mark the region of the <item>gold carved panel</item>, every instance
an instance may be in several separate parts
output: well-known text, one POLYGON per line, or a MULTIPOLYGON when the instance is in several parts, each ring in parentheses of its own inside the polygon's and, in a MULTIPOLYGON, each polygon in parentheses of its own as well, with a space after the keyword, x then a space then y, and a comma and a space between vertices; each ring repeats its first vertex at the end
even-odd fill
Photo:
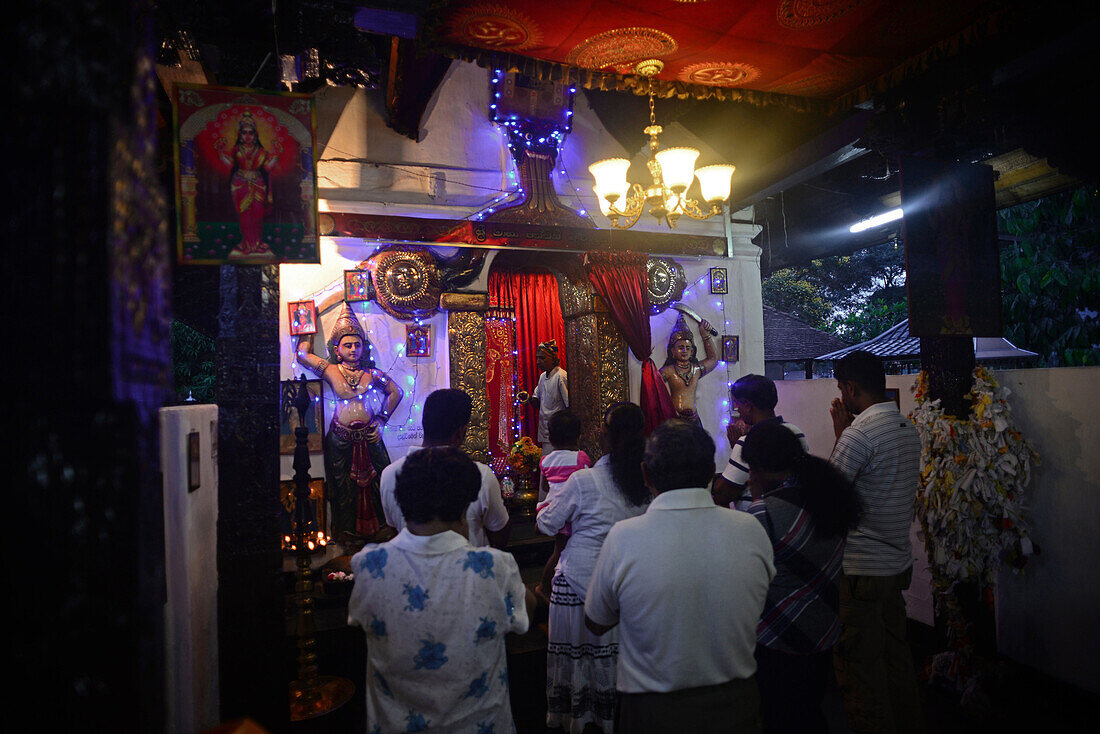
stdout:
POLYGON ((608 407, 629 398, 625 342, 608 314, 604 313, 591 313, 566 320, 569 364, 570 407, 582 420, 581 446, 594 460, 602 455, 599 444, 599 435, 602 418, 608 407))
POLYGON ((448 342, 450 358, 450 386, 465 391, 472 399, 472 414, 463 449, 475 460, 488 464, 488 424, 489 418, 486 379, 486 360, 485 317, 483 313, 472 311, 451 311, 448 315, 448 342))

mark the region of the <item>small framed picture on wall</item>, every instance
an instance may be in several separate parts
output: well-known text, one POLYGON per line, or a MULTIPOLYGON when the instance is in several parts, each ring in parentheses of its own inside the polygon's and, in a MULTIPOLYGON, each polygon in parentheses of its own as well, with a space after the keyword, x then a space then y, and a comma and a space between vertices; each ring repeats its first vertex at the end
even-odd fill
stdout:
POLYGON ((721 360, 724 362, 737 362, 739 359, 739 336, 735 335, 723 335, 721 341, 721 360))
POLYGON ((350 302, 370 300, 371 295, 370 272, 365 270, 344 270, 344 285, 345 301, 350 302))
POLYGON ((723 267, 713 267, 709 269, 710 279, 710 294, 724 294, 728 293, 728 288, 727 269, 723 267))
POLYGON ((406 356, 410 358, 418 358, 423 357, 430 358, 432 355, 432 327, 429 325, 406 325, 406 356))
POLYGON ((317 315, 315 303, 313 300, 287 302, 289 329, 291 335, 311 335, 317 333, 317 315))

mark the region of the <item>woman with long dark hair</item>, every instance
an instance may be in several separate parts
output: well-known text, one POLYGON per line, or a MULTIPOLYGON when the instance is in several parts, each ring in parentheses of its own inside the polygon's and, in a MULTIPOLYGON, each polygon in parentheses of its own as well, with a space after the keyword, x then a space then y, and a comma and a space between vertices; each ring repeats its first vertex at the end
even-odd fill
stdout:
POLYGON ((642 514, 651 498, 640 471, 644 452, 644 416, 638 405, 621 402, 608 409, 603 420, 600 440, 604 455, 590 468, 574 472, 536 515, 539 532, 555 536, 567 522, 571 524, 571 535, 560 557, 551 585, 547 659, 547 725, 579 734, 590 724, 608 732, 612 731, 616 697, 616 669, 618 650, 618 628, 596 637, 584 625, 585 593, 606 535, 615 522, 642 514))
POLYGON ((805 453, 797 436, 779 422, 767 421, 754 426, 745 438, 742 456, 750 468, 749 485, 753 500, 748 509, 761 523, 772 541, 776 574, 770 586, 757 633, 756 662, 765 734, 829 732, 820 706, 831 667, 831 650, 840 634, 838 581, 847 531, 856 526, 861 510, 860 499, 847 479, 823 459, 805 453))

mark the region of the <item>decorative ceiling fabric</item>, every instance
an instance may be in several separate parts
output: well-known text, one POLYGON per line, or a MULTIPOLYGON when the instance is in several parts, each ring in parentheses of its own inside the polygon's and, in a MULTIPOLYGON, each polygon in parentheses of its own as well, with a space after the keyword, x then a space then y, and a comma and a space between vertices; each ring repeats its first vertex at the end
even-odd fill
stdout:
MULTIPOLYGON (((924 0, 920 2, 893 2, 889 0, 618 0, 453 0, 444 7, 432 32, 433 40, 445 46, 472 49, 476 60, 502 63, 507 55, 578 70, 574 80, 599 89, 628 88, 644 94, 648 82, 632 76, 635 62, 656 57, 666 64, 656 81, 659 96, 710 96, 760 102, 771 96, 828 104, 836 102, 901 69, 919 67, 926 54, 944 55, 944 45, 957 51, 959 39, 996 32, 995 20, 1005 4, 981 0, 924 0), (618 85, 604 77, 621 78, 618 85)), ((540 78, 554 73, 534 64, 540 78)))

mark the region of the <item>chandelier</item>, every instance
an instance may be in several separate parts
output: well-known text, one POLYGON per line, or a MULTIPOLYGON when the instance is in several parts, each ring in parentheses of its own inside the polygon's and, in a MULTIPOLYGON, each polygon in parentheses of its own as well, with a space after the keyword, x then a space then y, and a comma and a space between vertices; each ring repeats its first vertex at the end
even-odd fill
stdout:
POLYGON ((634 72, 649 79, 649 101, 650 123, 643 131, 649 138, 650 157, 646 164, 653 182, 647 187, 627 181, 627 172, 631 162, 625 158, 611 158, 598 161, 588 167, 595 180, 594 190, 601 210, 615 228, 626 229, 637 223, 643 211, 675 228, 679 218, 684 215, 694 219, 704 220, 723 212, 722 204, 730 197, 731 176, 736 166, 725 164, 710 165, 695 169, 695 163, 700 151, 689 147, 675 147, 659 150, 658 137, 664 129, 655 123, 653 77, 663 69, 663 62, 655 58, 637 63, 634 72), (703 202, 687 197, 687 190, 697 177, 703 202))

